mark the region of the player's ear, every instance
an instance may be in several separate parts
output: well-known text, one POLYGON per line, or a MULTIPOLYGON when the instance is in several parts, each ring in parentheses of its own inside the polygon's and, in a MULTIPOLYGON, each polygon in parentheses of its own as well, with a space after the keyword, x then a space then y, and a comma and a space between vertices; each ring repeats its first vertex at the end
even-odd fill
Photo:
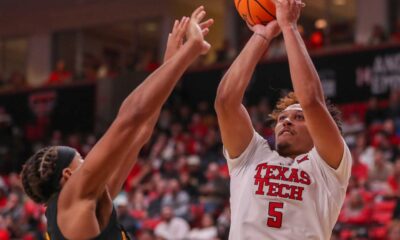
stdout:
POLYGON ((65 168, 62 172, 62 179, 64 182, 68 180, 72 174, 72 170, 69 168, 65 168))

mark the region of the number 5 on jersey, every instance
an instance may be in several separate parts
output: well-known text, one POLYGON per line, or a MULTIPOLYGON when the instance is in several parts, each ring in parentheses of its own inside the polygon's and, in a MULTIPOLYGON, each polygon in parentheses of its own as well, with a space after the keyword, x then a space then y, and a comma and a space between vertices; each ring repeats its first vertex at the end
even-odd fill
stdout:
POLYGON ((280 202, 269 202, 267 225, 267 226, 275 228, 281 228, 282 224, 282 220, 283 216, 282 210, 284 205, 284 203, 280 202))

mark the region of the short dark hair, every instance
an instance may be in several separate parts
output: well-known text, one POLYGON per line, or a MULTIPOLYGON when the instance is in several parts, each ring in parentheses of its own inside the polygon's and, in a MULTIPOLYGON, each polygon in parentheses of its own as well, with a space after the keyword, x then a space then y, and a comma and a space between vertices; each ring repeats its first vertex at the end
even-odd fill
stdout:
MULTIPOLYGON (((279 100, 275 106, 275 108, 271 114, 269 115, 272 119, 274 124, 276 124, 279 114, 289 106, 295 104, 299 103, 299 102, 294 92, 289 92, 288 94, 280 99, 279 100)), ((326 100, 326 106, 329 112, 336 124, 340 132, 342 133, 342 124, 341 113, 339 109, 328 100, 326 100)))
POLYGON ((58 157, 57 147, 46 147, 41 149, 28 159, 29 160, 25 163, 21 172, 21 177, 24 190, 27 195, 33 200, 37 203, 47 203, 50 198, 55 192, 59 191, 59 189, 56 189, 52 183, 52 178, 55 173, 57 157, 58 157))

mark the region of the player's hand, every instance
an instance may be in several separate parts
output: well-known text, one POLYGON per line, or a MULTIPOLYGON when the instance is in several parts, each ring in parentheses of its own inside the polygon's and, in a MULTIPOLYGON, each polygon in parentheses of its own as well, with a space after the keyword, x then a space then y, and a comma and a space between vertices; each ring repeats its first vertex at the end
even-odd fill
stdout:
POLYGON ((305 5, 302 1, 303 0, 273 0, 276 6, 276 17, 279 24, 282 29, 288 27, 297 27, 297 22, 300 16, 301 10, 305 5))
POLYGON ((271 40, 276 37, 281 33, 281 29, 277 21, 275 20, 270 22, 265 25, 258 24, 253 26, 250 26, 248 23, 248 26, 254 33, 259 34, 263 36, 267 39, 271 40))
POLYGON ((205 54, 210 50, 211 46, 204 38, 208 33, 209 31, 209 27, 214 23, 213 19, 209 19, 206 21, 202 22, 202 21, 206 15, 206 11, 205 11, 203 6, 199 7, 192 13, 188 29, 186 33, 187 41, 191 41, 197 45, 199 46, 200 52, 201 54, 205 54))
POLYGON ((184 40, 184 37, 189 25, 190 18, 188 17, 181 17, 183 18, 179 21, 180 20, 175 20, 174 25, 172 31, 168 36, 168 39, 166 49, 164 56, 164 62, 165 62, 171 58, 180 48, 183 44, 184 40))

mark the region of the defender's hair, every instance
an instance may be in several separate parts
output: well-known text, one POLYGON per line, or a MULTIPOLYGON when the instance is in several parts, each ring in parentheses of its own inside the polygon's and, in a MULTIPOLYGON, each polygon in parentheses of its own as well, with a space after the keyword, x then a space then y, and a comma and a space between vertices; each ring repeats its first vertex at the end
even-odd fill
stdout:
POLYGON ((42 149, 37 152, 30 158, 28 160, 23 167, 21 174, 21 177, 24 190, 29 197, 37 203, 46 203, 55 192, 59 191, 60 188, 56 189, 52 183, 52 178, 55 173, 57 157, 58 157, 57 147, 47 147, 42 149))

